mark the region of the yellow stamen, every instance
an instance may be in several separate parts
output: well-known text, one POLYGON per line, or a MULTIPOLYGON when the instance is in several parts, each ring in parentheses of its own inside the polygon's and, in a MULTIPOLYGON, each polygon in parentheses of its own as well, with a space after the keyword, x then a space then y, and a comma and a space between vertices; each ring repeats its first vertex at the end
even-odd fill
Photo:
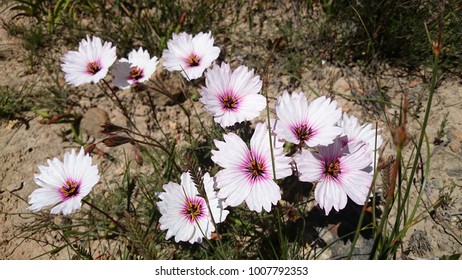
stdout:
POLYGON ((138 67, 132 67, 130 73, 130 78, 136 80, 138 80, 142 78, 142 69, 141 69, 138 67))
POLYGON ((78 183, 68 180, 66 180, 66 184, 61 187, 61 193, 66 197, 70 197, 74 196, 78 193, 79 187, 78 183))
POLYGON ((335 161, 330 163, 327 167, 325 173, 330 175, 334 177, 335 178, 337 178, 341 172, 340 164, 338 160, 335 161))
POLYGON ((101 69, 98 63, 96 62, 89 62, 87 65, 87 71, 91 73, 91 74, 95 74, 101 70, 101 69))
POLYGON ((198 57, 194 54, 192 54, 188 57, 187 62, 188 63, 190 67, 194 67, 199 65, 199 61, 200 61, 198 57))
POLYGON ((237 108, 238 100, 233 96, 229 94, 229 95, 222 97, 222 103, 224 108, 229 110, 233 110, 237 108))
POLYGON ((259 177, 263 175, 265 171, 265 169, 263 165, 263 162, 257 162, 254 158, 250 163, 248 167, 248 170, 252 173, 252 177, 257 178, 255 177, 259 177))

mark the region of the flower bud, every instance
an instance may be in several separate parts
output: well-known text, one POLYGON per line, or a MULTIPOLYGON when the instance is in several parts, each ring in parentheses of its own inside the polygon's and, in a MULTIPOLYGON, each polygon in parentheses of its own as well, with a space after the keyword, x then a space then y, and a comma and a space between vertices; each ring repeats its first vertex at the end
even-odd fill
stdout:
POLYGON ((136 161, 138 165, 142 166, 143 164, 143 158, 141 154, 137 151, 135 151, 134 158, 135 156, 135 161, 136 161))
POLYGON ((187 17, 187 13, 185 12, 184 12, 180 15, 179 19, 179 23, 180 25, 184 25, 185 22, 187 17))
POLYGON ((432 50, 435 56, 435 57, 439 57, 441 53, 442 45, 441 47, 441 43, 438 39, 438 41, 433 41, 432 44, 432 50))
POLYGON ((103 128, 102 133, 107 134, 109 134, 115 132, 125 131, 126 129, 124 127, 118 126, 110 122, 105 122, 101 127, 103 128))
POLYGON ((87 145, 84 149, 85 154, 91 154, 96 147, 96 144, 92 143, 94 144, 87 145))
POLYGON ((113 135, 102 140, 103 143, 108 147, 115 147, 124 144, 132 142, 133 140, 132 138, 123 136, 115 135, 113 135))
POLYGON ((295 222, 302 217, 300 215, 298 212, 295 208, 291 208, 289 209, 288 209, 286 213, 289 221, 291 222, 295 222))

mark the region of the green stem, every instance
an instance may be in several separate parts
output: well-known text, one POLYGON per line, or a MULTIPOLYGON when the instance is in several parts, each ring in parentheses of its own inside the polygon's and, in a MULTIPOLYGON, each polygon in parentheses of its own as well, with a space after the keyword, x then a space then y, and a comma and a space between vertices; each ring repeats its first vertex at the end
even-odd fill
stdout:
MULTIPOLYGON (((369 198, 374 192, 375 187, 374 189, 376 179, 378 174, 376 171, 376 167, 377 145, 377 136, 378 130, 377 125, 376 123, 375 140, 374 159, 373 166, 374 174, 368 194, 363 206, 361 212, 355 233, 354 239, 353 239, 348 256, 348 259, 351 259, 356 244, 362 227, 362 223, 365 215, 365 211, 367 207, 367 203, 369 199, 369 198)), ((375 223, 375 197, 373 197, 372 202, 373 200, 372 207, 373 223, 375 223)))
POLYGON ((155 109, 155 105, 150 92, 148 91, 150 90, 146 90, 152 113, 154 120, 155 121, 157 126, 166 140, 168 146, 170 143, 168 142, 170 142, 169 138, 162 128, 162 127, 157 117, 157 115, 155 109))
MULTIPOLYGON (((403 202, 408 201, 414 178, 421 155, 422 146, 425 138, 428 121, 430 114, 432 103, 433 96, 436 89, 436 86, 439 75, 438 74, 438 58, 436 55, 434 58, 431 85, 428 98, 427 105, 422 125, 418 142, 417 141, 416 153, 414 157, 414 161, 407 181, 405 193, 403 198, 403 202)), ((405 207, 400 204, 397 210, 397 218, 400 218, 403 214, 405 207)), ((398 235, 399 233, 399 224, 395 224, 395 234, 398 235)), ((407 222, 406 220, 402 221, 406 224, 407 222)))
MULTIPOLYGON (((138 129, 137 127, 131 119, 129 114, 125 107, 116 93, 111 87, 107 81, 103 79, 102 80, 103 82, 109 90, 115 99, 118 106, 122 111, 122 112, 125 117, 136 130, 138 131, 138 129)), ((107 92, 103 90, 104 93, 107 94, 107 92)))
POLYGON ((120 228, 124 231, 126 231, 126 228, 119 222, 113 218, 107 213, 96 206, 90 202, 84 199, 82 199, 82 201, 83 203, 88 205, 92 208, 98 212, 102 214, 110 220, 120 228))

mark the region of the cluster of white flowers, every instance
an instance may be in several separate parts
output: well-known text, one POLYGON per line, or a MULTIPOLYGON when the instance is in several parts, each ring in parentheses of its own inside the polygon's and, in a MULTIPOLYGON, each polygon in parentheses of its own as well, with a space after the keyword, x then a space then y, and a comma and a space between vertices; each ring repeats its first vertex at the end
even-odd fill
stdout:
MULTIPOLYGON (((94 36, 91 38, 88 36, 80 42, 78 51, 70 51, 63 56, 61 66, 65 76, 65 81, 76 86, 91 82, 96 83, 107 76, 110 67, 113 66, 112 74, 114 77, 113 84, 122 89, 130 87, 130 85, 147 81, 155 73, 159 59, 155 56, 151 58, 147 50, 140 48, 137 50, 133 50, 128 54, 128 58, 122 58, 116 62, 116 47, 112 47, 112 42, 102 42, 100 38, 94 36)), ((220 48, 213 46, 214 40, 210 33, 200 33, 193 37, 189 34, 183 32, 179 34, 174 34, 172 39, 167 42, 168 49, 163 51, 163 56, 164 60, 163 64, 164 68, 170 71, 181 71, 182 75, 190 80, 200 78, 205 70, 217 59, 220 52, 220 48)))
MULTIPOLYGON (((315 199, 328 216, 333 207, 337 212, 346 206, 348 198, 361 205, 367 202, 377 158, 377 150, 383 141, 371 124, 361 125, 356 117, 350 117, 339 108, 335 100, 322 96, 309 103, 303 92, 290 92, 284 91, 277 101, 275 109, 277 117, 266 122, 257 124, 249 145, 236 134, 231 132, 223 135, 223 141, 215 140, 216 150, 212 150, 212 160, 222 168, 213 178, 207 172, 203 178, 204 186, 196 186, 188 172, 181 174, 181 184, 170 182, 164 185, 157 204, 161 214, 160 229, 167 230, 166 239, 175 236, 175 241, 201 242, 204 237, 210 239, 216 223, 224 221, 228 213, 226 207, 235 207, 245 202, 250 211, 271 211, 281 198, 281 189, 275 181, 296 174, 300 181, 316 183, 315 199), (299 150, 292 158, 286 155, 282 146, 288 142, 298 145, 299 150), (203 187, 206 197, 199 195, 198 187, 203 187)), ((174 34, 163 53, 163 67, 170 71, 179 71, 188 80, 201 78, 205 71, 205 83, 200 92, 205 109, 223 128, 254 119, 267 107, 267 99, 260 94, 262 83, 260 77, 243 65, 233 71, 228 63, 215 64, 221 50, 214 45, 214 40, 210 32, 193 36, 186 33, 174 34)), ((30 210, 37 211, 47 206, 59 204, 50 211, 66 214, 80 208, 81 199, 90 192, 99 179, 97 166, 91 165, 91 157, 84 154, 83 148, 77 156, 74 151, 64 156, 64 164, 56 158, 48 162, 49 167, 38 166, 41 173, 35 176, 36 183, 41 187, 30 195, 30 210)), ((101 39, 88 37, 80 42, 78 53, 70 50, 62 59, 62 68, 67 82, 76 86, 103 79, 116 59, 115 49, 110 42, 102 43, 101 39)), ((159 59, 140 48, 129 53, 127 59, 123 58, 115 63, 112 72, 114 85, 122 89, 149 80, 156 70, 159 59)))

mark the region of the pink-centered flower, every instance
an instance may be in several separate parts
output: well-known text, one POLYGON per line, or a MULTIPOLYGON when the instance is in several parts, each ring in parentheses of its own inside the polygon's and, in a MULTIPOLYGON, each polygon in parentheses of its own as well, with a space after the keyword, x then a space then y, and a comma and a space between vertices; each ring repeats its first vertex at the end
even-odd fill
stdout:
POLYGON ((201 77, 206 68, 210 66, 214 60, 218 58, 220 52, 219 48, 213 45, 214 39, 211 34, 211 32, 205 33, 200 32, 195 36, 193 36, 184 32, 177 34, 173 34, 171 39, 167 42, 168 49, 163 51, 163 60, 164 58, 163 66, 170 71, 181 71, 181 74, 187 79, 193 80, 201 77))
POLYGON ((312 147, 319 145, 326 145, 331 144, 336 137, 342 132, 341 128, 336 125, 341 117, 341 109, 337 107, 337 102, 323 96, 316 99, 309 104, 305 96, 302 92, 298 93, 294 91, 291 95, 285 90, 282 95, 278 99, 276 106, 276 111, 278 119, 274 122, 274 131, 279 139, 285 140, 289 142, 297 144, 305 142, 307 146, 312 147))
POLYGON ((211 233, 216 230, 212 221, 212 216, 215 222, 219 223, 224 221, 230 211, 224 210, 227 206, 222 200, 218 199, 214 190, 215 182, 208 173, 204 174, 203 179, 206 196, 207 196, 212 214, 211 216, 209 209, 204 198, 200 196, 196 186, 188 172, 181 174, 181 185, 171 182, 163 186, 164 192, 159 194, 160 201, 157 204, 162 216, 159 221, 161 230, 167 230, 166 237, 168 239, 175 235, 175 242, 186 241, 191 243, 202 242, 203 238, 211 239, 211 233))
POLYGON ((341 139, 337 138, 333 143, 327 146, 317 146, 317 154, 304 149, 294 157, 299 173, 299 180, 307 182, 313 182, 318 181, 315 190, 315 199, 321 208, 325 210, 327 216, 332 208, 338 211, 342 209, 346 206, 348 197, 357 204, 363 205, 368 197, 369 190, 372 180, 372 175, 366 170, 371 164, 371 159, 370 152, 365 142, 361 141, 354 141, 349 143, 342 147, 341 139))
MULTIPOLYGON (((377 133, 381 130, 377 130, 369 123, 362 125, 359 122, 358 118, 353 116, 349 117, 345 112, 340 120, 339 124, 343 131, 341 135, 342 145, 345 145, 351 142, 361 140, 368 144, 368 148, 371 153, 371 162, 374 162, 375 157, 375 166, 377 166, 379 155, 377 152, 381 145, 383 141, 381 136, 377 133)), ((370 172, 373 172, 373 165, 370 172)))
POLYGON ((229 64, 222 63, 221 67, 215 64, 213 68, 207 70, 206 75, 206 86, 201 89, 201 101, 204 105, 207 111, 213 116, 215 121, 223 127, 231 126, 237 123, 251 120, 259 116, 261 111, 266 107, 266 101, 265 97, 259 94, 262 87, 262 82, 259 76, 254 74, 254 70, 250 70, 245 66, 239 66, 236 70, 232 71, 229 64))
POLYGON ((150 79, 156 70, 158 62, 158 58, 155 56, 151 58, 148 51, 141 48, 141 47, 137 50, 133 50, 128 54, 128 58, 123 58, 118 61, 114 65, 112 72, 114 79, 113 81, 114 85, 122 89, 128 88, 133 84, 142 83, 150 79))
POLYGON ((27 209, 35 212, 39 211, 43 208, 50 206, 54 206, 51 210, 51 214, 58 214, 61 212, 66 215, 81 208, 81 201, 92 189, 98 182, 100 178, 97 166, 92 164, 92 159, 89 154, 85 155, 83 147, 77 155, 74 150, 70 152, 65 153, 63 162, 56 158, 48 161, 48 166, 39 165, 40 174, 35 174, 34 178, 35 182, 40 188, 33 191, 29 197, 29 203, 31 206, 27 209))
MULTIPOLYGON (((256 127, 253 135, 250 141, 250 149, 240 137, 232 132, 224 135, 224 141, 215 140, 215 144, 218 150, 212 150, 212 160, 224 169, 220 170, 217 175, 218 198, 224 199, 227 204, 231 206, 236 206, 245 201, 249 209, 260 213, 263 209, 270 213, 272 204, 275 205, 281 199, 280 188, 273 180, 273 169, 271 157, 269 134, 265 124, 259 123, 256 127)), ((285 156, 281 142, 275 141, 275 137, 272 137, 275 172, 275 179, 282 179, 292 174, 291 162, 291 158, 285 156)))
POLYGON ((112 47, 112 42, 104 42, 104 45, 100 38, 95 36, 91 38, 88 35, 86 40, 84 39, 80 42, 78 51, 68 51, 61 59, 62 62, 61 67, 65 75, 66 82, 77 86, 87 83, 96 83, 106 77, 110 66, 116 61, 116 47, 112 47))

